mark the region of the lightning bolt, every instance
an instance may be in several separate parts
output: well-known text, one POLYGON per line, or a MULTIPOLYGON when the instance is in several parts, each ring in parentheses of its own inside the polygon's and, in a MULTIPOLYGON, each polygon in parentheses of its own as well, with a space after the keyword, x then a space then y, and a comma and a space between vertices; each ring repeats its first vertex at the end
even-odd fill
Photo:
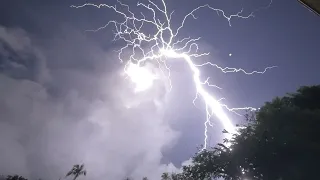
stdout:
MULTIPOLYGON (((248 15, 243 15, 243 9, 237 13, 232 15, 228 15, 221 9, 214 8, 207 4, 194 9, 184 17, 181 23, 176 29, 172 28, 171 20, 174 11, 168 12, 165 0, 161 0, 162 8, 151 0, 146 0, 146 3, 137 2, 137 6, 147 9, 145 11, 152 14, 147 16, 142 12, 139 14, 133 13, 128 5, 118 1, 116 5, 86 3, 78 6, 72 4, 71 8, 81 8, 89 6, 97 8, 107 8, 112 10, 124 18, 122 21, 118 21, 112 20, 103 26, 89 31, 96 32, 105 28, 110 25, 113 25, 115 29, 113 41, 121 40, 126 44, 117 51, 120 62, 125 63, 124 70, 125 74, 137 84, 144 84, 136 88, 136 91, 146 90, 154 78, 153 74, 151 79, 147 79, 148 75, 143 68, 146 62, 150 62, 157 63, 161 71, 166 74, 171 87, 170 72, 170 68, 167 64, 167 59, 182 59, 186 63, 192 72, 193 82, 196 88, 196 95, 193 104, 197 98, 201 98, 205 105, 206 113, 206 119, 204 123, 204 142, 203 149, 207 148, 208 134, 208 126, 213 126, 211 119, 213 115, 217 117, 225 129, 231 134, 236 133, 236 128, 224 111, 224 109, 239 115, 236 111, 241 110, 256 110, 252 107, 234 108, 230 108, 226 105, 221 103, 222 99, 218 99, 205 90, 205 86, 221 88, 215 85, 209 84, 209 77, 204 81, 201 80, 201 72, 199 67, 206 66, 211 66, 220 70, 224 73, 241 72, 248 75, 255 74, 263 74, 269 69, 277 66, 268 67, 261 71, 246 72, 245 70, 241 69, 226 67, 221 67, 216 64, 209 62, 202 64, 197 64, 191 59, 209 55, 209 53, 198 53, 199 47, 197 43, 202 37, 195 38, 187 37, 178 39, 179 33, 189 18, 197 19, 195 12, 203 8, 207 8, 215 12, 225 18, 228 22, 230 27, 232 18, 248 19, 254 16, 253 12, 248 15), (150 28, 155 30, 150 34, 146 33, 150 28), (128 55, 123 52, 130 49, 131 54, 128 55), (141 53, 143 57, 136 57, 141 53)), ((271 2, 267 7, 271 6, 271 2)))

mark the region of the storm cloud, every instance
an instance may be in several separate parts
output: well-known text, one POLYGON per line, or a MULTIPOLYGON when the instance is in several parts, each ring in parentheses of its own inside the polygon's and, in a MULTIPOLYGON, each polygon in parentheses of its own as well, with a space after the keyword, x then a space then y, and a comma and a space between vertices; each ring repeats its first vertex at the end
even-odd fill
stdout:
POLYGON ((170 127, 170 122, 164 118, 164 100, 154 101, 162 92, 150 91, 149 94, 133 95, 132 86, 121 74, 123 66, 118 61, 115 53, 111 50, 105 51, 81 32, 71 31, 64 36, 58 36, 49 40, 40 40, 35 36, 19 28, 13 28, 0 27, 0 117, 0 174, 18 174, 32 178, 56 179, 64 176, 74 163, 84 163, 88 171, 88 178, 93 179, 97 178, 120 179, 128 176, 136 178, 147 176, 151 179, 158 179, 161 173, 167 169, 173 170, 175 166, 161 163, 165 149, 173 146, 180 134, 170 127))

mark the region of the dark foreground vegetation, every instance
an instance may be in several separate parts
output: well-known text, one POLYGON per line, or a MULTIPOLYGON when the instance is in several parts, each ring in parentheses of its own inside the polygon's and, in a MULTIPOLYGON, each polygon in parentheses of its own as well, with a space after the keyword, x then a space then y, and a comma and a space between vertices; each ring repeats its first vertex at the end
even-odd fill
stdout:
MULTIPOLYGON (((215 147, 205 150, 199 152, 192 157, 193 164, 188 166, 184 166, 182 172, 176 174, 164 173, 161 178, 164 180, 199 180, 221 178, 228 180, 298 180, 320 179, 318 170, 320 159, 320 85, 299 88, 297 92, 288 94, 283 97, 278 97, 267 103, 255 112, 248 112, 245 117, 248 122, 244 125, 239 126, 239 133, 230 140, 226 139, 215 147)), ((83 165, 75 165, 65 176, 71 176, 75 180, 80 176, 87 174, 83 165)), ((24 177, 17 176, 6 176, 6 180, 26 180, 24 177)), ((142 179, 147 180, 147 178, 142 179)))

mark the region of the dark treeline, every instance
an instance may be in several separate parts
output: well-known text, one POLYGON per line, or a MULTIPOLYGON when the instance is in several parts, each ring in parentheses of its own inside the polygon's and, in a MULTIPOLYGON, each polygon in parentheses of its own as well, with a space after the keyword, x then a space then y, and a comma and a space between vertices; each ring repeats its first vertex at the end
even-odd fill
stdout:
MULTIPOLYGON (((239 129, 237 134, 233 135, 233 139, 226 139, 214 147, 198 152, 192 157, 193 163, 190 165, 182 167, 183 171, 177 174, 171 173, 163 173, 160 179, 167 180, 200 180, 221 178, 227 180, 297 180, 320 179, 317 171, 320 160, 320 137, 318 131, 320 132, 320 85, 316 86, 305 86, 300 88, 294 93, 289 93, 283 97, 276 97, 271 101, 264 104, 258 111, 253 112, 249 112, 244 116, 247 122, 243 125, 238 125, 239 129)), ((72 176, 74 180, 81 176, 86 176, 86 171, 83 165, 75 165, 65 176, 72 176)), ((6 176, 5 179, 10 180, 27 180, 23 177, 17 175, 13 176, 6 176)), ((146 176, 143 180, 147 180, 146 176)))
POLYGON ((276 97, 270 102, 265 103, 257 112, 250 112, 245 116, 247 123, 240 128, 238 135, 234 135, 230 141, 226 139, 215 147, 210 149, 199 152, 193 157, 193 165, 183 167, 183 173, 176 175, 175 179, 201 179, 222 178, 228 180, 238 180, 242 179, 255 180, 297 180, 320 179, 317 171, 320 160, 320 141, 319 137, 320 123, 320 86, 300 87, 295 93, 289 93, 283 97, 276 97))

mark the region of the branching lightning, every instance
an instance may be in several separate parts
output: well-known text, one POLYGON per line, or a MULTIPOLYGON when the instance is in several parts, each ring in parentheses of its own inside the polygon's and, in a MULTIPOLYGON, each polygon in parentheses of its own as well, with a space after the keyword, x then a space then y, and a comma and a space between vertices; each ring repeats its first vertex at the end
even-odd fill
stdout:
POLYGON ((175 29, 172 27, 171 22, 173 12, 168 12, 165 0, 161 0, 161 7, 151 0, 146 0, 146 3, 138 2, 136 6, 144 8, 152 14, 147 16, 142 12, 138 14, 133 13, 128 5, 118 1, 118 5, 96 4, 88 3, 78 6, 72 5, 73 8, 82 8, 88 6, 99 8, 106 8, 111 9, 119 15, 123 17, 123 21, 110 20, 106 25, 90 31, 96 32, 105 28, 110 25, 114 25, 115 30, 114 37, 114 41, 121 40, 126 43, 118 52, 118 57, 121 62, 125 63, 124 68, 125 73, 132 81, 136 86, 135 92, 144 91, 148 89, 152 84, 153 80, 157 78, 156 75, 144 68, 145 62, 150 62, 158 64, 160 69, 166 75, 171 86, 170 73, 170 68, 167 64, 167 60, 178 59, 182 59, 186 63, 192 72, 193 80, 197 92, 193 103, 197 98, 201 98, 205 105, 206 109, 206 120, 204 123, 204 144, 203 148, 207 148, 208 130, 208 126, 212 126, 211 116, 215 115, 230 134, 236 132, 236 129, 224 111, 224 109, 236 113, 237 110, 256 110, 252 107, 236 108, 230 108, 226 105, 221 103, 221 99, 217 99, 206 90, 205 87, 215 87, 221 89, 220 87, 209 83, 210 78, 207 78, 205 81, 201 80, 201 72, 199 67, 204 66, 211 66, 219 69, 224 73, 237 72, 241 72, 249 75, 257 73, 264 74, 268 69, 276 67, 274 66, 265 68, 263 71, 246 72, 246 70, 226 67, 221 67, 216 64, 209 62, 202 64, 195 64, 192 58, 197 58, 210 54, 208 53, 198 53, 199 47, 197 43, 201 38, 191 38, 189 37, 178 39, 178 35, 180 31, 184 26, 188 18, 197 19, 195 12, 203 8, 207 8, 224 17, 228 22, 230 27, 232 18, 238 18, 245 19, 254 17, 254 14, 244 15, 242 10, 235 14, 228 16, 223 10, 214 8, 208 5, 200 6, 194 9, 184 17, 180 25, 175 29), (156 30, 150 34, 145 33, 145 26, 151 27, 156 30), (126 56, 124 51, 130 50, 132 53, 126 56))

